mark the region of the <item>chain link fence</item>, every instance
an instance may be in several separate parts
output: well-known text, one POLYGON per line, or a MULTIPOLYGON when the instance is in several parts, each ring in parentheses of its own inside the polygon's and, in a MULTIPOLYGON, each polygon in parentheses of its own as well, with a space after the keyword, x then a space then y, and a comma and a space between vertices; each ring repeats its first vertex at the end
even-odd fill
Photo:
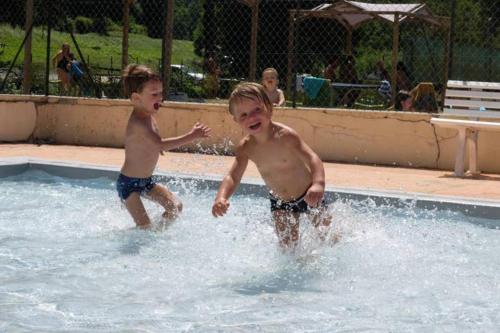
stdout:
POLYGON ((369 109, 387 109, 395 103, 398 92, 432 87, 439 105, 447 79, 500 82, 500 2, 496 0, 429 0, 416 5, 406 5, 398 1, 371 1, 364 3, 348 1, 288 0, 3 0, 0 16, 0 93, 50 94, 110 98, 124 98, 119 74, 126 63, 145 63, 163 75, 166 99, 177 100, 218 102, 227 98, 234 86, 241 81, 261 81, 263 69, 274 67, 278 74, 278 87, 284 91, 288 106, 347 107, 369 109))

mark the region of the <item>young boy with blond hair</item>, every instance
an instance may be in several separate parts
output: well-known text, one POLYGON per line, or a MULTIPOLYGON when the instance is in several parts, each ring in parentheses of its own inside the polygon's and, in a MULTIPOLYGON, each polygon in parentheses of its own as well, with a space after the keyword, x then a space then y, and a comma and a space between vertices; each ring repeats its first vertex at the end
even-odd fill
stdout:
POLYGON ((292 128, 272 120, 273 106, 263 86, 256 83, 242 83, 237 86, 232 93, 229 100, 229 110, 235 122, 242 128, 246 135, 240 142, 236 148, 234 161, 230 170, 221 183, 212 208, 212 214, 216 217, 223 216, 227 211, 230 205, 229 198, 235 191, 241 180, 249 160, 255 163, 265 183, 270 190, 271 210, 280 245, 284 248, 293 248, 297 245, 299 238, 299 217, 301 213, 305 213, 312 218, 313 224, 317 227, 321 226, 326 227, 330 225, 331 218, 326 210, 325 203, 323 199, 325 188, 325 175, 322 162, 317 155, 299 136, 292 128))
POLYGON ((152 225, 141 199, 141 194, 163 206, 165 210, 163 217, 170 219, 175 218, 182 209, 182 203, 176 196, 165 187, 157 183, 152 179, 152 175, 161 154, 165 151, 176 148, 199 138, 209 137, 210 128, 200 123, 196 123, 188 133, 174 138, 161 138, 158 127, 154 117, 158 112, 162 101, 163 89, 162 82, 159 75, 146 66, 134 64, 126 67, 123 73, 123 79, 125 92, 133 104, 133 111, 128 121, 125 139, 125 160, 117 181, 117 188, 118 194, 138 227, 147 228, 152 225))
POLYGON ((282 90, 278 88, 279 79, 278 78, 278 71, 274 68, 268 68, 263 71, 262 76, 262 84, 264 87, 267 95, 269 99, 274 106, 281 106, 285 103, 285 99, 284 94, 282 90))

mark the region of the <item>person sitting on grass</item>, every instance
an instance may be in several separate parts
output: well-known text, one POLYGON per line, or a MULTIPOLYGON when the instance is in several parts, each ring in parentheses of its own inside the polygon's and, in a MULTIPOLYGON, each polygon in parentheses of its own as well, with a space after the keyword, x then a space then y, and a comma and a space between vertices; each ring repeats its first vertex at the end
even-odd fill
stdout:
POLYGON ((320 237, 324 239, 331 223, 331 217, 328 212, 324 198, 325 184, 325 174, 322 161, 318 156, 300 137, 291 127, 272 121, 273 106, 267 95, 265 88, 259 83, 240 83, 230 95, 229 104, 229 110, 234 120, 246 134, 235 149, 235 158, 229 173, 225 176, 220 186, 212 207, 212 213, 216 218, 226 214, 230 205, 229 199, 238 186, 250 160, 255 163, 265 183, 270 190, 269 196, 271 205, 271 210, 279 243, 283 249, 292 249, 297 246, 299 239, 299 220, 300 214, 307 214, 314 226, 318 228, 320 237))
POLYGON ((158 112, 162 100, 163 88, 159 75, 144 65, 133 64, 126 67, 123 73, 123 81, 126 94, 132 102, 133 110, 127 124, 125 140, 125 160, 116 184, 118 194, 138 227, 147 229, 152 225, 141 199, 141 195, 158 203, 164 207, 165 211, 163 216, 170 220, 176 217, 182 210, 182 203, 177 197, 165 187, 157 183, 152 179, 152 175, 161 154, 165 151, 179 147, 196 139, 208 137, 211 129, 200 123, 196 123, 188 133, 174 138, 161 138, 158 127, 154 117, 158 112))

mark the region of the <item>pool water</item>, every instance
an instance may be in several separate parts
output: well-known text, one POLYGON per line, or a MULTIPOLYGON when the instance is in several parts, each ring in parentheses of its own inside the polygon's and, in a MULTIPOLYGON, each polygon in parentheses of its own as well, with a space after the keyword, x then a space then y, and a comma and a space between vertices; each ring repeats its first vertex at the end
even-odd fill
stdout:
MULTIPOLYGON (((378 207, 370 201, 333 203, 330 208, 335 217, 336 228, 343 236, 336 245, 318 243, 313 228, 304 220, 301 226, 303 236, 297 252, 284 254, 279 250, 270 217, 268 200, 258 196, 234 196, 229 215, 218 219, 212 218, 210 211, 215 192, 189 181, 172 181, 167 185, 183 199, 185 211, 182 216, 170 226, 152 232, 135 229, 131 219, 116 195, 113 181, 108 179, 77 180, 61 178, 38 171, 31 171, 0 180, 0 332, 498 332, 500 328, 500 230, 482 227, 459 213, 418 210, 410 204, 403 208, 378 207)), ((162 212, 159 206, 148 202, 146 206, 154 221, 160 222, 162 212)))

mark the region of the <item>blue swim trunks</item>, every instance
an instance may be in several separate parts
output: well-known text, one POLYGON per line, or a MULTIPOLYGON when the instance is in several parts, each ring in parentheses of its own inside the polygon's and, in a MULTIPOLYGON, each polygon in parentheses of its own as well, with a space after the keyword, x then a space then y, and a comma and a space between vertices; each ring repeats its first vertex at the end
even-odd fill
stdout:
MULTIPOLYGON (((284 210, 289 212, 298 213, 306 213, 310 211, 310 209, 315 209, 309 206, 304 199, 307 192, 305 193, 297 199, 289 201, 284 201, 276 197, 270 192, 269 197, 271 204, 271 212, 278 210, 284 210)), ((326 206, 326 202, 324 198, 320 203, 318 208, 326 206)))
POLYGON ((117 180, 116 188, 119 196, 122 200, 126 200, 130 195, 130 194, 134 192, 138 192, 141 194, 149 192, 154 187, 156 183, 152 179, 152 177, 144 178, 136 178, 128 177, 122 174, 120 174, 117 180))

